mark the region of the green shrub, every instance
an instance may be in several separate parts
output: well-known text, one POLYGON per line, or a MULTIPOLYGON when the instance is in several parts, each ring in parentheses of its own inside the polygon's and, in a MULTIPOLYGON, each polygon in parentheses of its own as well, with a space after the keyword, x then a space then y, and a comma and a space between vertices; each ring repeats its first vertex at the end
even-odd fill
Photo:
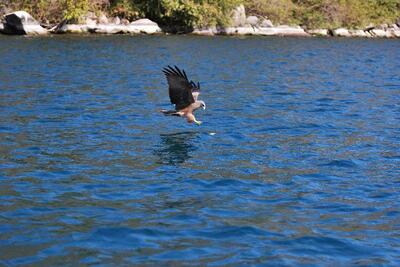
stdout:
POLYGON ((128 0, 116 0, 111 3, 110 14, 113 16, 118 16, 121 18, 125 18, 131 20, 138 18, 140 14, 140 11, 136 7, 132 1, 128 0))
POLYGON ((250 15, 255 15, 264 17, 268 17, 270 19, 275 23, 282 24, 296 24, 299 22, 295 14, 298 8, 291 0, 247 0, 249 1, 244 1, 247 15, 252 14, 250 15))
POLYGON ((371 23, 377 24, 386 23, 393 23, 400 15, 400 0, 246 0, 245 3, 249 14, 253 14, 265 16, 269 18, 275 23, 280 23, 299 24, 311 28, 323 27, 332 28, 342 27, 355 28, 364 27, 371 23))
POLYGON ((196 27, 219 25, 229 25, 231 12, 233 8, 241 3, 245 4, 247 15, 255 15, 267 17, 277 24, 298 24, 311 28, 323 27, 328 28, 344 27, 355 28, 364 27, 369 24, 393 23, 400 15, 400 0, 23 0, 3 1, 1 10, 25 10, 30 13, 38 20, 44 22, 48 20, 53 23, 59 22, 64 18, 78 22, 90 11, 97 13, 101 11, 113 16, 117 15, 131 20, 142 17, 146 17, 164 26, 174 26, 178 28, 189 29, 196 27))
POLYGON ((225 25, 229 24, 229 17, 233 8, 239 4, 242 0, 147 0, 149 1, 141 0, 134 0, 135 6, 137 6, 141 12, 141 15, 149 18, 163 25, 170 25, 190 29, 194 27, 198 27, 220 25, 225 25))
POLYGON ((64 19, 67 19, 71 21, 78 22, 82 22, 81 19, 89 10, 89 0, 66 0, 65 5, 64 15, 64 19))

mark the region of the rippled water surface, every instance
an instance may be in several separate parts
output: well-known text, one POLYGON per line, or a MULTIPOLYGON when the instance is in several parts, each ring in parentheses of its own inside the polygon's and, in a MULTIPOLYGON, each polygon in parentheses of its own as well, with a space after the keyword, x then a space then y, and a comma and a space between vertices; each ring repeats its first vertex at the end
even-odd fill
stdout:
POLYGON ((109 265, 208 265, 212 266, 259 265, 400 265, 400 44, 399 40, 256 38, 165 36, 152 37, 114 36, 92 37, 59 36, 46 38, 0 37, 0 265, 10 266, 109 265), (205 123, 199 127, 187 124, 183 119, 163 116, 157 110, 169 107, 166 82, 160 69, 169 63, 184 67, 192 79, 202 83, 202 98, 207 104, 207 110, 197 112, 197 118, 205 123))

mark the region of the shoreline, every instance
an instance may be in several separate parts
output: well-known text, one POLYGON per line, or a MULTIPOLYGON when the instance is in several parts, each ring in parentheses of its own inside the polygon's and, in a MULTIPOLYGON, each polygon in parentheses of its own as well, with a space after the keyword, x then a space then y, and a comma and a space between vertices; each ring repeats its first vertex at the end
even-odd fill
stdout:
POLYGON ((0 34, 4 36, 19 35, 37 36, 48 35, 127 35, 181 35, 210 36, 262 36, 266 37, 270 36, 285 37, 323 37, 328 38, 332 37, 355 38, 365 38, 372 39, 376 38, 393 39, 400 39, 400 29, 390 28, 385 29, 375 28, 364 30, 360 29, 356 30, 343 28, 333 29, 315 29, 309 30, 296 26, 279 25, 272 27, 221 27, 217 28, 215 27, 199 29, 195 29, 191 32, 177 33, 173 33, 163 30, 157 25, 137 25, 99 24, 94 25, 80 24, 66 24, 63 28, 56 31, 43 29, 40 33, 37 32, 21 33, 16 34, 4 32, 5 26, 0 22, 0 34))
MULTIPOLYGON (((37 35, 70 34, 103 34, 107 35, 120 34, 144 34, 148 35, 159 34, 182 34, 180 33, 172 33, 167 30, 161 28, 157 23, 145 18, 140 19, 130 22, 121 23, 119 19, 111 22, 98 22, 93 20, 89 20, 84 24, 70 24, 65 20, 51 28, 45 28, 28 13, 24 11, 17 11, 5 15, 4 23, 0 23, 0 33, 6 35, 26 35, 33 36, 37 35)), ((235 26, 219 27, 208 27, 196 29, 184 33, 189 35, 208 36, 268 36, 291 37, 335 37, 358 38, 387 38, 393 39, 400 38, 400 26, 396 23, 390 25, 386 24, 377 26, 372 26, 365 29, 348 29, 344 28, 330 29, 307 29, 300 26, 277 25, 273 25, 269 22, 259 24, 257 19, 255 23, 242 23, 235 26)))

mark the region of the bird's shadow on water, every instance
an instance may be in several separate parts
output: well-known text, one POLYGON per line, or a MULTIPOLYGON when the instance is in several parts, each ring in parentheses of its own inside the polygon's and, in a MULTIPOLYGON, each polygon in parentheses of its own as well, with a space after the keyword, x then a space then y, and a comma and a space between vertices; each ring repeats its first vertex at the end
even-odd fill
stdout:
POLYGON ((154 150, 154 154, 159 157, 158 163, 161 164, 173 165, 173 166, 181 164, 190 159, 193 152, 197 150, 196 141, 198 137, 199 132, 178 132, 180 133, 164 134, 160 134, 161 141, 154 150))

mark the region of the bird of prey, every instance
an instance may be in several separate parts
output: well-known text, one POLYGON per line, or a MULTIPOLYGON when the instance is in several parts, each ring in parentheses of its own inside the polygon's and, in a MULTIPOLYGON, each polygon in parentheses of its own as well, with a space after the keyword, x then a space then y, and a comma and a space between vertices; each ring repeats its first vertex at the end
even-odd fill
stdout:
POLYGON ((193 113, 197 109, 201 108, 205 109, 206 107, 205 102, 197 99, 200 93, 200 82, 195 83, 189 80, 184 70, 180 70, 177 66, 172 67, 168 66, 162 70, 166 77, 169 87, 169 95, 171 103, 175 105, 175 110, 160 110, 164 115, 185 117, 188 123, 195 123, 199 125, 203 122, 196 120, 196 119, 193 113))

